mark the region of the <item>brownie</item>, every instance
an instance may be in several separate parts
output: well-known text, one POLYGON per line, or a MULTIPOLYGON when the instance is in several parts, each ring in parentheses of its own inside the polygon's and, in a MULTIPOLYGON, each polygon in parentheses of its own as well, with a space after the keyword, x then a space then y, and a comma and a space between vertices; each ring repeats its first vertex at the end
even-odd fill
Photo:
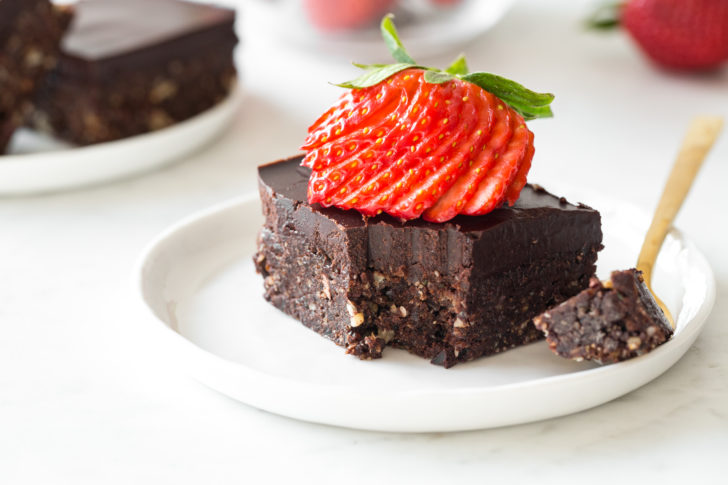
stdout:
POLYGON ((17 127, 17 121, 19 117, 15 115, 6 116, 4 113, 0 112, 0 155, 3 154, 12 135, 17 127))
POLYGON ((668 340, 673 333, 671 326, 643 281, 641 272, 635 269, 612 272, 610 281, 603 285, 597 278, 592 278, 589 288, 534 319, 535 326, 543 331, 550 347, 557 355, 576 360, 594 360, 605 364, 621 361, 647 353, 668 340))
POLYGON ((23 123, 32 106, 32 98, 41 81, 56 64, 57 60, 60 40, 70 20, 71 12, 68 8, 55 7, 47 0, 0 0, 0 153, 3 152, 15 128, 23 123))
POLYGON ((380 357, 385 345, 401 348, 446 367, 502 351, 540 339, 542 334, 532 325, 532 317, 585 289, 593 273, 602 238, 599 212, 582 205, 574 206, 536 186, 526 186, 515 206, 501 208, 481 217, 459 216, 442 225, 417 219, 404 223, 385 214, 369 219, 354 211, 310 205, 305 201, 310 170, 300 166, 300 156, 259 167, 260 193, 265 221, 258 240, 258 250, 254 258, 257 270, 264 278, 265 298, 278 308, 302 322, 306 326, 346 348, 347 352, 364 359, 380 357))
POLYGON ((159 129, 187 119, 215 105, 226 97, 237 81, 232 52, 238 41, 234 30, 235 12, 227 8, 174 0, 127 0, 121 1, 87 0, 77 3, 75 18, 63 42, 60 62, 43 89, 32 122, 34 127, 76 144, 90 144, 118 139, 159 129))

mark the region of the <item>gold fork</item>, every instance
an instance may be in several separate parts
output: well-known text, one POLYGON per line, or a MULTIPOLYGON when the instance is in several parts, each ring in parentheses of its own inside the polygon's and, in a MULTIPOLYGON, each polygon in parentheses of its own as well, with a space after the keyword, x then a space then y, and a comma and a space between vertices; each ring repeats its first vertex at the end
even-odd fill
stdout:
POLYGON ((659 299, 652 288, 652 272, 657 256, 672 223, 686 197, 696 175, 704 159, 720 133, 723 123, 723 117, 707 116, 699 116, 692 120, 682 144, 676 160, 671 171, 641 249, 637 263, 637 269, 643 272, 644 281, 673 328, 675 324, 673 317, 663 301, 659 299))

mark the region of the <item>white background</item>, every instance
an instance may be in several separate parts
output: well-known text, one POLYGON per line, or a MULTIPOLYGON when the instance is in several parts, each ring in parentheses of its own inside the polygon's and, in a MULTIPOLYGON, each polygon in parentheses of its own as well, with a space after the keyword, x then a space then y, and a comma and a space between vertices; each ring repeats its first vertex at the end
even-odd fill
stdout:
MULTIPOLYGON (((129 286, 130 268, 144 245, 162 229, 193 211, 255 189, 255 165, 295 153, 308 125, 340 92, 325 81, 340 81, 356 73, 343 59, 303 54, 251 36, 261 26, 241 12, 243 41, 237 53, 245 97, 236 121, 211 147, 170 168, 143 177, 71 193, 0 200, 0 483, 104 483, 266 483, 284 480, 297 483, 455 482, 590 483, 722 483, 728 471, 728 280, 727 235, 728 134, 724 133, 705 165, 676 223, 710 259, 718 283, 717 303, 703 333, 681 361, 657 380, 618 400, 579 414, 532 424, 469 433, 409 435, 353 431, 303 423, 252 409, 202 387, 171 366, 150 340, 146 320, 139 319, 129 286)), ((584 31, 579 22, 591 9, 590 2, 540 2, 533 0, 518 2, 499 25, 465 48, 472 68, 496 72, 536 89, 555 92, 555 119, 533 121, 537 151, 530 179, 550 188, 588 187, 653 210, 689 118, 698 112, 728 116, 728 68, 708 75, 679 75, 658 70, 646 62, 624 34, 597 35, 584 31)), ((452 55, 427 60, 442 67, 452 55)))

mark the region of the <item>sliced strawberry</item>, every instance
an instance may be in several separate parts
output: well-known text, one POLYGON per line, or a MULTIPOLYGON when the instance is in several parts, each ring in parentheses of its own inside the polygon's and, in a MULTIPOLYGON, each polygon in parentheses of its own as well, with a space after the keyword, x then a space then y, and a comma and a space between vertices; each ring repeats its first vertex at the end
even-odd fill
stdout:
MULTIPOLYGON (((358 105, 358 113, 348 117, 347 127, 333 130, 334 140, 321 145, 307 154, 304 165, 313 166, 314 172, 309 183, 309 201, 348 208, 359 202, 358 194, 371 185, 371 179, 380 176, 388 178, 384 173, 386 169, 397 171, 403 168, 396 157, 401 155, 400 145, 416 140, 417 136, 408 136, 408 130, 401 130, 408 119, 417 124, 414 114, 425 112, 422 107, 428 108, 428 103, 417 104, 423 87, 428 85, 420 81, 422 70, 408 70, 373 88, 361 90, 360 97, 348 100, 358 105), (369 106, 365 98, 374 98, 389 107, 382 112, 375 104, 368 117, 366 111, 369 106)), ((335 114, 312 130, 312 139, 320 138, 338 124, 339 116, 335 114)), ((352 112, 344 103, 337 111, 352 112)), ((363 210, 360 203, 356 208, 363 210)))
POLYGON ((364 151, 364 168, 355 178, 362 174, 361 186, 354 190, 346 192, 347 196, 335 204, 341 207, 354 206, 364 214, 372 215, 390 206, 390 201, 407 188, 405 180, 411 171, 418 166, 420 158, 433 150, 427 134, 438 137, 448 132, 451 123, 441 123, 449 118, 454 121, 462 101, 461 91, 459 87, 436 85, 422 82, 422 70, 407 70, 406 72, 393 76, 391 84, 400 89, 401 105, 389 116, 394 125, 383 132, 374 132, 374 148, 364 151))
POLYGON ((457 80, 435 85, 424 81, 422 69, 408 69, 394 75, 385 83, 344 95, 336 106, 314 123, 304 147, 309 150, 303 164, 314 169, 309 182, 309 202, 346 209, 355 208, 367 216, 385 212, 402 219, 412 219, 424 214, 426 221, 443 222, 460 213, 481 214, 500 206, 506 197, 520 192, 530 165, 530 158, 526 156, 532 136, 523 124, 523 119, 496 97, 473 84, 457 80), (526 157, 529 163, 523 168, 526 157))
MULTIPOLYGON (((510 110, 494 109, 495 118, 493 129, 487 142, 478 150, 472 164, 467 172, 461 176, 437 202, 422 215, 424 219, 433 222, 443 222, 455 217, 464 206, 472 197, 481 181, 486 175, 495 162, 497 154, 501 152, 511 138, 512 134, 510 119, 510 110)), ((491 94, 481 90, 482 95, 490 106, 496 106, 500 101, 491 94)))
POLYGON ((533 133, 530 133, 527 149, 520 167, 513 182, 508 188, 506 194, 506 202, 512 206, 519 197, 521 191, 526 184, 527 180, 527 175, 530 169, 532 160, 535 150, 533 143, 533 133))
POLYGON ((398 217, 407 218, 419 217, 423 212, 433 206, 473 165, 476 154, 480 153, 490 134, 494 118, 492 107, 481 94, 482 90, 473 85, 464 84, 464 103, 458 125, 453 131, 454 135, 450 141, 442 144, 431 159, 434 163, 417 172, 409 190, 394 203, 394 212, 398 217))
POLYGON ((529 119, 551 116, 550 104, 554 95, 533 92, 514 82, 489 73, 469 73, 465 59, 461 56, 445 71, 418 67, 402 46, 390 17, 382 21, 382 32, 396 64, 363 66, 365 72, 359 78, 339 85, 351 89, 311 126, 303 148, 307 153, 302 165, 312 168, 308 190, 308 202, 348 209, 356 209, 366 216, 385 212, 404 221, 421 216, 430 221, 443 222, 459 214, 479 215, 516 200, 525 183, 533 154, 533 136, 525 126, 523 117, 529 119))
POLYGON ((427 84, 420 81, 421 72, 408 72, 398 78, 402 81, 401 104, 391 116, 394 125, 376 141, 381 148, 382 156, 376 159, 369 165, 365 180, 366 187, 353 197, 361 197, 360 208, 368 213, 376 213, 377 207, 368 207, 367 204, 377 197, 390 196, 391 192, 397 190, 396 182, 410 167, 417 158, 417 153, 423 142, 422 134, 417 131, 416 127, 423 126, 422 119, 427 124, 432 115, 432 107, 428 105, 426 98, 428 94, 425 90, 427 84))
POLYGON ((334 110, 330 110, 313 125, 306 143, 302 148, 310 150, 302 164, 314 169, 309 184, 309 203, 319 202, 326 206, 337 205, 343 208, 349 208, 351 204, 341 205, 342 200, 350 195, 354 187, 341 191, 343 185, 361 182, 363 174, 372 161, 381 159, 385 145, 381 142, 385 135, 391 132, 396 125, 396 117, 392 117, 392 112, 397 110, 399 105, 403 105, 398 86, 394 86, 390 83, 382 83, 374 87, 359 91, 356 96, 345 94, 334 110))
POLYGON ((301 148, 309 151, 303 165, 313 168, 318 152, 312 150, 319 148, 331 147, 337 139, 345 139, 359 129, 366 134, 380 125, 387 122, 396 105, 401 103, 398 89, 387 83, 382 84, 353 93, 349 92, 342 96, 336 106, 325 113, 309 128, 309 134, 304 144, 301 148))
POLYGON ((388 185, 381 188, 379 193, 365 207, 374 212, 383 211, 400 218, 409 219, 416 217, 415 213, 421 213, 426 207, 417 208, 411 204, 405 207, 400 200, 414 187, 425 190, 433 190, 423 184, 422 180, 444 170, 445 165, 458 163, 450 161, 451 146, 461 144, 468 131, 475 127, 476 110, 463 101, 464 87, 455 83, 448 83, 430 91, 425 100, 436 109, 433 113, 426 112, 422 118, 412 119, 405 130, 411 132, 397 147, 402 156, 389 169, 388 185))
MULTIPOLYGON (((496 208, 501 206, 505 199, 506 192, 518 173, 519 166, 522 162, 530 137, 530 133, 522 119, 516 112, 511 114, 511 126, 513 130, 513 136, 504 151, 497 158, 496 162, 478 186, 472 198, 459 213, 469 215, 481 215, 489 212, 496 208)), ((509 109, 501 104, 499 109, 509 109)))

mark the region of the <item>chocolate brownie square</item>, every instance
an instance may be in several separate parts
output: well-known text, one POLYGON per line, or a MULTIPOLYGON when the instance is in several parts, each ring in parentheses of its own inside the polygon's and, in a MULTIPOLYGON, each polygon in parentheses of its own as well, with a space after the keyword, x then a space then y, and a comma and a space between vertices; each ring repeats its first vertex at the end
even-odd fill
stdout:
POLYGON ((114 140, 160 129, 189 118, 210 108, 227 97, 237 80, 232 52, 238 41, 234 30, 235 10, 215 6, 176 0, 128 0, 120 1, 84 0, 75 5, 76 15, 69 32, 63 41, 61 57, 57 68, 44 87, 31 123, 35 128, 71 142, 82 145, 114 140))
POLYGON ((542 337, 531 318, 586 288, 595 271, 595 263, 602 239, 600 213, 583 205, 572 205, 536 186, 526 186, 514 207, 503 207, 483 216, 459 216, 442 225, 415 219, 404 223, 385 214, 369 219, 356 212, 307 204, 306 191, 310 170, 300 166, 300 157, 259 167, 260 193, 266 222, 259 235, 255 264, 264 278, 265 296, 273 305, 362 359, 379 358, 385 345, 401 348, 446 367, 532 342, 542 337))

